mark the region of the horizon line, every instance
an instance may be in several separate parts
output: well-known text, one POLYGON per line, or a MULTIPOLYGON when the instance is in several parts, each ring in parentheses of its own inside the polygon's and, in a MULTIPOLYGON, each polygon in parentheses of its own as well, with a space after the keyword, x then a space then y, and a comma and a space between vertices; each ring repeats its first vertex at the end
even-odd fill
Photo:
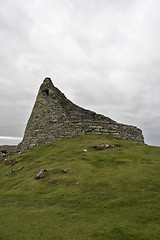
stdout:
POLYGON ((6 139, 11 140, 22 140, 22 137, 18 137, 8 136, 0 136, 0 139, 4 139, 8 140, 6 139))

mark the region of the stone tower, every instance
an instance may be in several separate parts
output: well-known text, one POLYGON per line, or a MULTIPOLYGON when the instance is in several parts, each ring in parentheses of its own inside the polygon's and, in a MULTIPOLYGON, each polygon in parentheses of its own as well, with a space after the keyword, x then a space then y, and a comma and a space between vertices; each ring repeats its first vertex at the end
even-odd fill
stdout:
POLYGON ((50 78, 45 78, 39 90, 31 115, 27 124, 26 128, 22 142, 18 145, 18 150, 22 150, 30 148, 46 143, 51 142, 65 138, 71 137, 75 137, 79 135, 86 134, 113 134, 117 138, 132 140, 142 144, 144 140, 141 130, 136 127, 117 123, 109 118, 91 111, 82 108, 74 104, 64 96, 62 92, 54 86, 50 78))

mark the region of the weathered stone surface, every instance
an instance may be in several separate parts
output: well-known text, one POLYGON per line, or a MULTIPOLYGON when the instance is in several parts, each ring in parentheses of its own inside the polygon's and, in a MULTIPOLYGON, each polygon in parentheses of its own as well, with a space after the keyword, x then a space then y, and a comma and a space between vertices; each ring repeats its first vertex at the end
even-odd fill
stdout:
POLYGON ((45 78, 44 82, 40 87, 35 104, 32 111, 29 121, 28 121, 22 142, 19 144, 18 149, 20 151, 37 146, 44 143, 56 141, 65 138, 72 137, 76 137, 80 135, 89 134, 113 134, 117 138, 132 140, 142 144, 144 143, 144 139, 141 130, 136 127, 118 123, 114 121, 109 118, 91 111, 82 108, 74 104, 64 96, 62 92, 54 86, 50 78, 45 78))

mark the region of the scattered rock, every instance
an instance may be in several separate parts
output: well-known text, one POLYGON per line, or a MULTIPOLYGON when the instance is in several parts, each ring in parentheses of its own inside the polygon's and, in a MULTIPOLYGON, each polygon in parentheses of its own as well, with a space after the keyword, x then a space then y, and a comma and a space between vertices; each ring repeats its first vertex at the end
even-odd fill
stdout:
POLYGON ((119 144, 114 145, 117 147, 118 147, 122 146, 119 144))
POLYGON ((102 144, 100 145, 94 146, 95 149, 100 150, 104 150, 110 148, 116 147, 120 147, 120 144, 111 144, 113 145, 106 144, 102 144))
POLYGON ((17 169, 20 170, 21 170, 25 167, 22 166, 17 169))
POLYGON ((41 169, 41 170, 37 172, 35 178, 38 179, 43 178, 47 170, 45 169, 41 169))
POLYGON ((6 158, 2 161, 5 163, 7 163, 8 158, 6 158))
POLYGON ((14 172, 16 171, 10 170, 9 170, 6 175, 9 176, 14 172))
POLYGON ((0 158, 2 158, 7 157, 11 155, 11 153, 15 153, 17 148, 17 146, 10 145, 12 146, 6 145, 0 145, 0 158))
POLYGON ((8 165, 12 165, 12 166, 16 164, 17 163, 19 162, 15 159, 10 159, 10 156, 6 156, 8 157, 4 159, 3 162, 4 164, 8 165))
POLYGON ((104 150, 111 147, 109 144, 103 144, 95 146, 96 149, 99 150, 104 150))
POLYGON ((62 169, 61 172, 63 173, 67 173, 70 172, 66 169, 62 169))
POLYGON ((1 153, 5 155, 7 154, 7 150, 1 150, 1 153))

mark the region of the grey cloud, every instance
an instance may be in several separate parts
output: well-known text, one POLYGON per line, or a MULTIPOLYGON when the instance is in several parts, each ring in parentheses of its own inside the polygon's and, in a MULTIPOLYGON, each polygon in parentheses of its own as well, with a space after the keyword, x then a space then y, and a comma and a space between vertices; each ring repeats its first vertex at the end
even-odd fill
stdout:
POLYGON ((39 87, 44 77, 49 76, 53 79, 53 83, 62 90, 69 99, 83 107, 90 109, 108 116, 117 121, 135 125, 142 128, 147 142, 151 144, 160 145, 160 137, 157 133, 160 131, 159 118, 159 105, 160 99, 159 95, 160 85, 159 79, 160 75, 159 71, 160 65, 160 49, 159 45, 160 37, 159 24, 160 18, 159 11, 160 3, 155 0, 98 0, 81 0, 73 1, 59 0, 33 1, 16 0, 12 2, 8 0, 0 0, 0 26, 1 30, 0 37, 1 50, 0 57, 0 63, 1 67, 0 72, 0 107, 1 111, 0 128, 0 136, 22 136, 24 129, 32 108, 39 87))

